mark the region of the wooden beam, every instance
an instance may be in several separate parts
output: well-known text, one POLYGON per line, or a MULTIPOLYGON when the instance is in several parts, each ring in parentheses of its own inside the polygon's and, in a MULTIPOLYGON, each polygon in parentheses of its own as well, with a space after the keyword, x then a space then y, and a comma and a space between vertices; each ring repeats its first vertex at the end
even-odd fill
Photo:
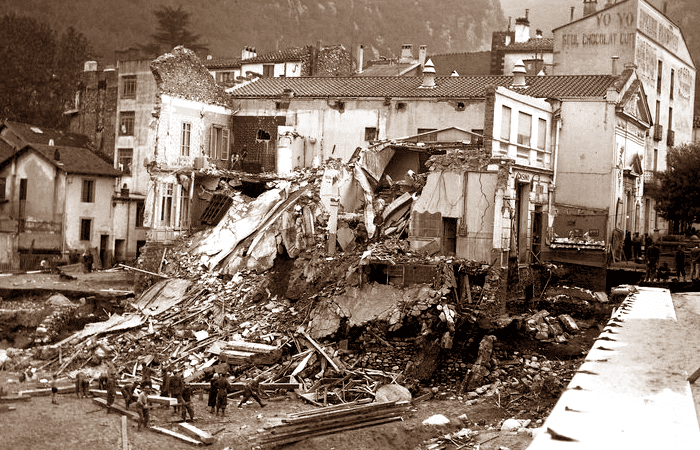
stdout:
POLYGON ((155 426, 150 427, 146 429, 148 429, 164 435, 170 436, 196 446, 202 445, 202 442, 196 440, 184 435, 167 429, 155 426))
POLYGON ((0 405, 0 412, 4 412, 15 411, 16 409, 16 407, 8 405, 0 405))
POLYGON ((194 438, 198 439, 202 442, 206 444, 213 444, 216 440, 213 435, 190 424, 185 422, 179 422, 178 424, 183 430, 186 434, 194 438))
MULTIPOLYGON (((29 396, 33 397, 38 396, 49 396, 51 393, 51 388, 41 388, 43 389, 38 389, 22 391, 19 391, 18 396, 29 396)), ((75 393, 75 386, 63 386, 57 388, 59 394, 75 393)))
POLYGON ((11 396, 6 396, 0 397, 0 404, 7 403, 12 403, 22 401, 26 402, 31 401, 31 397, 26 395, 9 395, 11 396))
POLYGON ((93 398, 93 402, 100 406, 114 410, 129 418, 133 420, 139 420, 139 414, 135 412, 127 410, 126 409, 114 404, 108 407, 106 400, 101 398, 93 398))
POLYGON ((129 450, 129 447, 127 431, 127 417, 123 414, 121 420, 122 428, 121 426, 122 438, 122 450, 129 450))
POLYGON ((698 368, 695 372, 688 377, 687 381, 691 384, 693 384, 699 377, 700 379, 700 368, 698 368))
POLYGON ((301 333, 311 344, 329 363, 333 369, 338 372, 342 372, 340 368, 336 364, 323 350, 318 343, 314 340, 305 332, 301 333))

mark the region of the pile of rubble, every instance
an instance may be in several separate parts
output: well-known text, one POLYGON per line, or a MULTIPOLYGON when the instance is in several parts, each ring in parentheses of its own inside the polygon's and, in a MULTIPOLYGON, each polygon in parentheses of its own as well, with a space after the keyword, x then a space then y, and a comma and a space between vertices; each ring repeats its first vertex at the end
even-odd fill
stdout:
POLYGON ((572 334, 578 333, 579 328, 576 322, 569 314, 561 314, 558 316, 553 316, 546 310, 542 310, 537 312, 524 321, 524 329, 536 339, 540 341, 545 341, 551 339, 559 343, 563 343, 570 339, 572 334))

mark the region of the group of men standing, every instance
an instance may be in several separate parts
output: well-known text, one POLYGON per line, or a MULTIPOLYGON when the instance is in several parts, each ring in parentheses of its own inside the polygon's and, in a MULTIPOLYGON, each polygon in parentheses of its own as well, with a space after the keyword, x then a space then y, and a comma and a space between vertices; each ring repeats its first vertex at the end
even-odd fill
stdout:
MULTIPOLYGON (((193 391, 189 383, 185 382, 182 372, 178 370, 172 372, 168 367, 163 367, 162 372, 163 383, 160 395, 177 399, 177 404, 173 406, 173 414, 180 413, 183 421, 187 421, 187 414, 194 421, 193 391)), ((143 367, 142 372, 142 377, 139 383, 128 382, 119 387, 127 410, 133 402, 137 405, 139 416, 138 429, 147 428, 150 418, 149 410, 153 408, 150 404, 148 397, 154 392, 151 379, 154 372, 148 367, 143 367)), ((210 411, 223 417, 228 403, 228 395, 231 389, 231 385, 227 377, 214 372, 210 386, 208 404, 210 411)), ((107 414, 111 411, 117 392, 118 385, 115 372, 113 368, 100 374, 97 379, 99 389, 106 391, 107 414)), ((239 409, 252 398, 262 407, 266 406, 261 399, 259 378, 255 378, 244 385, 244 396, 238 405, 239 409)), ((84 372, 79 372, 75 379, 76 393, 79 398, 87 397, 91 380, 84 372)))

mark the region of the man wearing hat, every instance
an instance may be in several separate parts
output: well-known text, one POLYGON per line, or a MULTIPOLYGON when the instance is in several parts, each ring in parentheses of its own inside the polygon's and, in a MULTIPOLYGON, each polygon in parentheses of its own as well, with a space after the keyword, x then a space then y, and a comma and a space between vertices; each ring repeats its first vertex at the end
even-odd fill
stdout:
POLYGON ((180 406, 183 402, 182 395, 182 391, 184 387, 184 380, 182 376, 182 372, 180 370, 176 370, 174 374, 170 379, 170 393, 171 397, 177 399, 177 404, 174 408, 174 414, 178 411, 180 406))
POLYGON ((138 409, 139 415, 138 430, 140 431, 141 427, 148 428, 149 416, 149 410, 151 407, 149 404, 148 395, 151 389, 150 387, 146 387, 136 392, 138 392, 136 404, 138 409))

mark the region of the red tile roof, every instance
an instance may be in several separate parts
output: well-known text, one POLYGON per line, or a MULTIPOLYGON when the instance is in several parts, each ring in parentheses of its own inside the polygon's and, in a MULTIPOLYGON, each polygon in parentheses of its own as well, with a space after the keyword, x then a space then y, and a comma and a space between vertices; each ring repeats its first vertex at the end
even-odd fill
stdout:
POLYGON ((65 145, 73 147, 87 147, 91 146, 90 138, 85 135, 47 128, 19 122, 9 121, 5 121, 4 125, 14 132, 23 141, 23 145, 32 144, 48 144, 50 140, 53 140, 55 145, 65 145))
MULTIPOLYGON (((233 98, 275 98, 281 96, 285 90, 292 90, 294 97, 320 98, 337 97, 360 97, 369 98, 376 97, 415 98, 484 98, 487 85, 493 85, 511 88, 513 78, 509 76, 436 77, 434 88, 421 88, 422 77, 310 77, 288 78, 262 78, 229 91, 233 98)), ((517 92, 534 97, 543 98, 602 98, 610 86, 619 89, 620 78, 609 75, 573 75, 571 76, 538 76, 525 78, 528 86, 513 88, 517 92)))
POLYGON ((530 41, 519 43, 512 43, 506 46, 498 46, 497 48, 500 50, 504 50, 507 52, 536 51, 548 51, 552 52, 554 47, 554 38, 532 38, 528 40, 530 41))
POLYGON ((208 69, 230 69, 241 68, 241 58, 214 58, 210 59, 206 59, 202 61, 203 65, 208 69))
POLYGON ((363 73, 358 73, 357 76, 402 76, 406 71, 416 67, 419 63, 404 63, 388 62, 386 63, 375 63, 363 69, 363 73))

